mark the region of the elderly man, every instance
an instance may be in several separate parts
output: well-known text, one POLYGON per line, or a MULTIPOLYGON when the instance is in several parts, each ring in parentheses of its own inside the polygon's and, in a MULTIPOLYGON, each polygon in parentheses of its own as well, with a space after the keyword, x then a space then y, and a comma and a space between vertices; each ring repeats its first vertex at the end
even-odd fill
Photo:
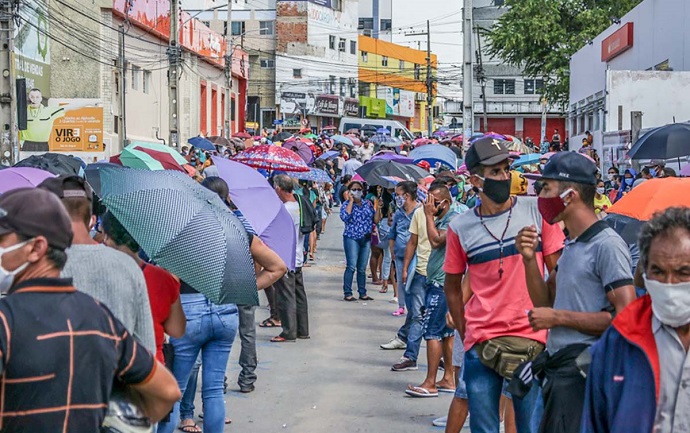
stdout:
POLYGON ((112 314, 106 307, 89 296, 76 290, 70 279, 60 279, 60 272, 67 259, 65 251, 71 244, 73 235, 70 217, 56 196, 42 189, 19 189, 4 193, 0 199, 0 287, 8 295, 0 301, 0 386, 2 394, 1 428, 3 432, 98 432, 104 419, 114 384, 126 385, 139 397, 141 409, 155 422, 166 416, 180 394, 174 377, 112 314))
POLYGON ((591 348, 592 362, 589 368, 581 432, 614 433, 660 432, 673 433, 690 431, 690 372, 687 353, 690 348, 690 208, 672 208, 656 216, 645 225, 639 238, 640 264, 644 271, 644 284, 649 294, 638 299, 619 314, 599 342, 591 348))

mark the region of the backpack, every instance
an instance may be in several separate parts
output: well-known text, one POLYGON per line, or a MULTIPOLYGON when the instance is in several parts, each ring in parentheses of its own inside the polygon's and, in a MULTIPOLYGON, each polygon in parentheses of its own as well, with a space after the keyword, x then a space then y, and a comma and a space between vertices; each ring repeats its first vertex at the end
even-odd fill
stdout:
POLYGON ((312 232, 315 228, 318 220, 316 217, 315 211, 313 207, 310 202, 303 197, 299 195, 295 194, 294 196, 299 204, 300 212, 300 230, 302 234, 308 234, 312 232))

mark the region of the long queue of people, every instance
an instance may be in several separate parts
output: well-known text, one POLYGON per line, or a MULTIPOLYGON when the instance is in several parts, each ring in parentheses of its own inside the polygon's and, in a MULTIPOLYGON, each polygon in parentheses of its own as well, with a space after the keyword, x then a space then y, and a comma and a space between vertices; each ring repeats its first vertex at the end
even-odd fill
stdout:
POLYGON ((396 372, 418 370, 421 341, 426 341, 427 370, 423 380, 400 391, 413 398, 431 398, 445 392, 454 394, 447 416, 433 421, 448 433, 459 433, 468 418, 472 433, 497 433, 502 421, 507 432, 686 432, 689 393, 684 386, 690 324, 687 282, 690 274, 683 274, 690 261, 690 209, 676 208, 657 216, 644 227, 639 241, 642 281, 633 281, 633 264, 628 245, 600 216, 597 201, 605 192, 594 161, 576 152, 559 152, 548 160, 538 173, 511 173, 512 156, 502 140, 483 138, 475 141, 466 154, 467 189, 457 177, 442 171, 426 189, 410 181, 399 182, 394 189, 368 188, 362 182, 345 180, 347 188, 339 216, 344 223, 343 244, 347 264, 343 279, 344 301, 371 300, 367 284, 367 265, 370 258, 372 283, 385 294, 389 280, 395 289, 396 315, 405 315, 405 321, 393 338, 379 347, 385 350, 404 350, 403 357, 390 368, 396 372), (518 179, 535 178, 538 197, 525 196, 527 189, 518 179), (638 299, 635 286, 650 292, 638 299))

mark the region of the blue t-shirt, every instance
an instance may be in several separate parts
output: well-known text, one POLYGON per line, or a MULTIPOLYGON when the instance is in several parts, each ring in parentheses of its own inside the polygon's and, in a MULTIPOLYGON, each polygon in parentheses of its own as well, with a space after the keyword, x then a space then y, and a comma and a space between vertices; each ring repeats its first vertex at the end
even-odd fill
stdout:
POLYGON ((340 218, 345 224, 344 236, 356 240, 362 239, 371 233, 373 226, 374 208, 371 202, 367 200, 363 200, 358 204, 353 204, 351 214, 346 213, 350 201, 346 201, 341 205, 340 218))

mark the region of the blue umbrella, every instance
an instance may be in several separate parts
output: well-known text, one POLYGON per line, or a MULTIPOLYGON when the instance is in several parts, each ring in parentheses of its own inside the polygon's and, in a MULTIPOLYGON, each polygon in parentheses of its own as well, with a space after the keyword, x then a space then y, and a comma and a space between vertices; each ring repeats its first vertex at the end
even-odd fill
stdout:
POLYGON ((381 134, 390 135, 390 131, 386 128, 378 128, 376 131, 377 134, 381 134))
POLYGON ((197 136, 189 139, 188 143, 197 148, 208 151, 216 151, 216 147, 212 142, 201 136, 197 136))
POLYGON ((324 170, 316 168, 311 168, 309 172, 285 172, 288 176, 296 179, 312 181, 322 183, 332 183, 333 181, 331 177, 324 170))
POLYGON ((445 146, 437 144, 430 144, 415 148, 415 149, 410 152, 409 157, 416 163, 423 160, 428 162, 433 168, 437 163, 453 169, 453 170, 457 169, 458 164, 457 159, 457 155, 449 148, 445 146))
POLYGON ((544 156, 538 153, 529 154, 521 155, 518 159, 513 162, 513 167, 519 167, 525 165, 537 164, 544 156))
POLYGON ((353 141, 348 137, 347 137, 340 135, 335 135, 331 137, 330 137, 335 143, 339 143, 347 145, 345 146, 353 147, 354 145, 353 141))
POLYGON ((326 160, 334 158, 338 156, 340 152, 339 152, 335 150, 330 150, 325 152, 320 156, 319 156, 318 160, 326 160))

